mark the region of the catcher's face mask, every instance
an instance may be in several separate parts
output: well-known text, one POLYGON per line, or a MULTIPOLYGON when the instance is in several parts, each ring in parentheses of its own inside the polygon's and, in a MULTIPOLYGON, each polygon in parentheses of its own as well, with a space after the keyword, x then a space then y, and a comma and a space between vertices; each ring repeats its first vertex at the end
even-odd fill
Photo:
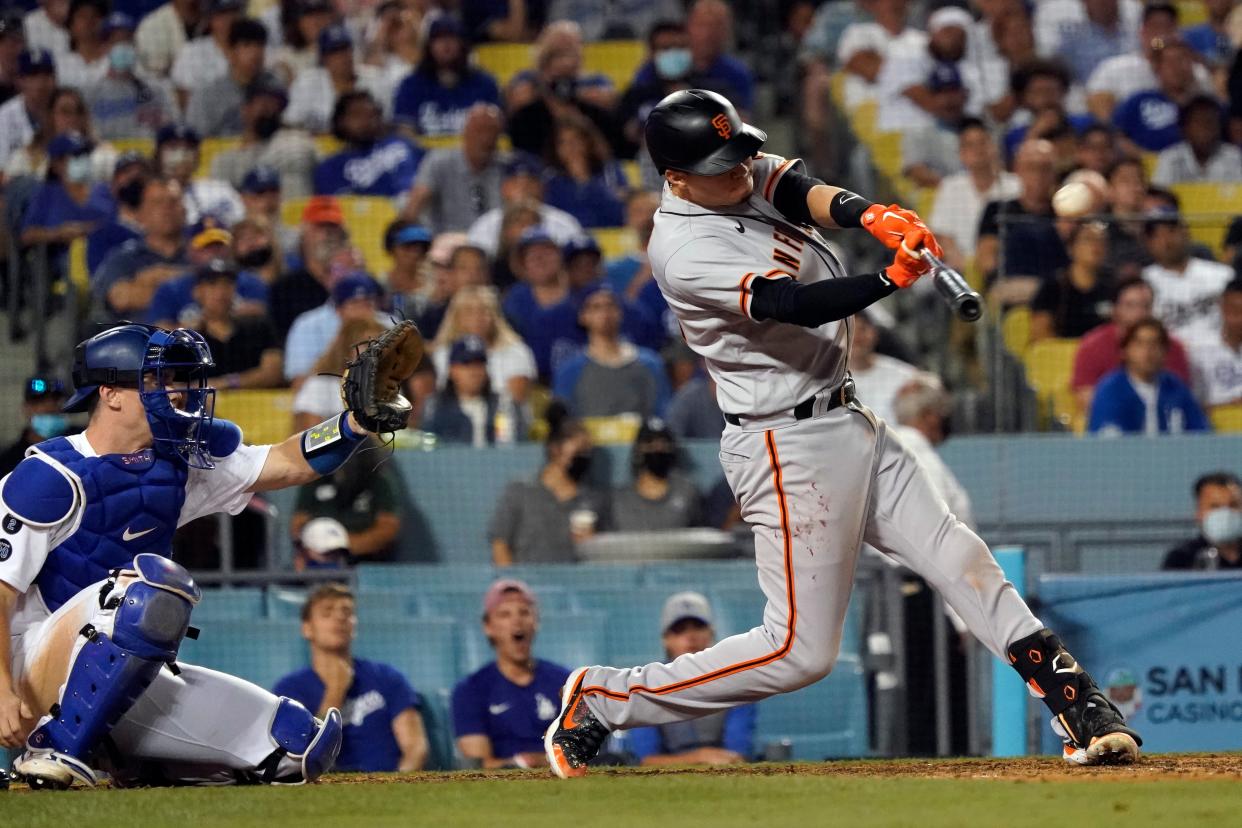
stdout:
POLYGON ((177 329, 172 331, 157 330, 151 334, 142 368, 142 386, 139 391, 152 434, 154 448, 158 451, 179 457, 192 467, 208 469, 215 467, 207 447, 214 414, 215 390, 207 384, 207 372, 214 364, 208 345, 200 333, 185 329, 177 329))

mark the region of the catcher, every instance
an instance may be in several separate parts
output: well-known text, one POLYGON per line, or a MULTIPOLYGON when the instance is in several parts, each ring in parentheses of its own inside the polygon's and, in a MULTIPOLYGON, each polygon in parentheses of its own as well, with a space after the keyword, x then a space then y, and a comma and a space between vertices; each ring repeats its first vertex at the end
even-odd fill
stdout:
POLYGON ((343 737, 340 712, 330 709, 322 722, 299 704, 227 674, 177 662, 178 649, 201 593, 188 572, 169 558, 174 529, 192 519, 220 511, 238 514, 255 492, 303 484, 340 468, 368 435, 404 429, 411 407, 399 391, 422 357, 423 341, 416 327, 407 320, 360 348, 341 385, 345 412, 273 446, 245 446, 238 426, 213 416, 214 392, 205 379, 213 360, 204 338, 194 331, 123 323, 77 345, 73 369, 75 391, 64 410, 90 413, 85 432, 39 443, 0 486, 0 746, 24 749, 13 770, 36 788, 95 785, 105 772, 118 784, 172 784, 305 783, 332 768, 343 737))

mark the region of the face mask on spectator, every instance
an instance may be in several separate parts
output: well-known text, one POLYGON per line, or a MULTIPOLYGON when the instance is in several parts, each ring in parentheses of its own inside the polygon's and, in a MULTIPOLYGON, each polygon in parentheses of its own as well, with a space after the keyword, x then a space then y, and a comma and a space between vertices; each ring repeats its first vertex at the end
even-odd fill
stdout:
POLYGON ((262 140, 266 140, 272 137, 281 127, 281 120, 279 115, 265 115, 256 119, 254 128, 256 133, 262 140))
POLYGON ((187 148, 179 147, 173 147, 162 151, 160 156, 162 166, 167 169, 177 167, 183 164, 191 162, 193 158, 193 151, 187 148))
POLYGON ((1202 527, 1204 536, 1211 544, 1216 545, 1236 542, 1242 538, 1242 511, 1226 507, 1222 507, 1211 510, 1204 516, 1202 527))
POLYGON ((88 155, 72 156, 68 161, 66 167, 66 178, 73 183, 83 183, 89 180, 91 176, 91 160, 88 155))
POLYGON ((109 52, 109 63, 112 70, 121 73, 127 73, 131 71, 136 63, 137 56, 135 47, 131 43, 122 42, 114 45, 109 52))
POLYGON ((265 266, 272 260, 274 252, 272 247, 268 246, 255 249, 248 252, 237 257, 237 262, 241 267, 249 269, 260 268, 265 266))
POLYGON ((591 464, 591 456, 588 454, 576 454, 571 460, 566 470, 566 474, 574 481, 579 481, 583 479, 589 471, 591 464))
POLYGON ((692 57, 690 49, 674 48, 660 51, 654 55, 654 62, 656 70, 660 77, 667 80, 681 79, 689 73, 692 63, 692 57))
POLYGON ((40 436, 46 439, 50 439, 64 434, 67 429, 67 419, 64 415, 51 413, 53 414, 36 414, 31 417, 31 428, 40 436))
POLYGON ((646 471, 658 478, 664 479, 669 476, 675 461, 675 455, 671 452, 647 452, 642 455, 642 464, 646 471))

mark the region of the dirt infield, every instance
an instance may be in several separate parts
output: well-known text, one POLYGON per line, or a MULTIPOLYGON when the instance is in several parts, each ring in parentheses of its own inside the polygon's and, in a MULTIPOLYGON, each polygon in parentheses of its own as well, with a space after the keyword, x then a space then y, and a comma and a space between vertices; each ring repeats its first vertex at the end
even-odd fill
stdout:
MULTIPOLYGON (((821 763, 766 763, 727 768, 600 768, 592 770, 591 777, 624 776, 628 777, 681 775, 722 777, 793 776, 848 778, 993 779, 1018 782, 1071 781, 1096 782, 1110 780, 1129 782, 1206 779, 1217 780, 1242 780, 1242 753, 1224 754, 1162 754, 1145 756, 1134 766, 1087 768, 1073 766, 1053 757, 1034 757, 1003 759, 921 759, 832 761, 821 763)), ((320 784, 341 785, 463 782, 468 781, 528 781, 541 778, 557 782, 542 771, 489 771, 429 772, 405 774, 340 774, 327 776, 320 784)))

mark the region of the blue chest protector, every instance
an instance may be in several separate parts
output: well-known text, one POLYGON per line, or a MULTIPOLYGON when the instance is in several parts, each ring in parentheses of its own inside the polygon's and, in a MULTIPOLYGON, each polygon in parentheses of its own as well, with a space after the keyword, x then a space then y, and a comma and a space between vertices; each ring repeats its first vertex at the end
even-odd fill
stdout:
MULTIPOLYGON (((107 577, 110 569, 129 568, 136 555, 149 552, 170 558, 171 544, 184 501, 188 470, 184 462, 163 456, 149 449, 126 455, 84 456, 63 436, 38 444, 35 450, 57 461, 79 481, 83 501, 81 521, 76 531, 51 551, 36 581, 47 608, 53 612, 81 590, 107 577)), ((11 496, 6 485, 6 501, 11 496)))

